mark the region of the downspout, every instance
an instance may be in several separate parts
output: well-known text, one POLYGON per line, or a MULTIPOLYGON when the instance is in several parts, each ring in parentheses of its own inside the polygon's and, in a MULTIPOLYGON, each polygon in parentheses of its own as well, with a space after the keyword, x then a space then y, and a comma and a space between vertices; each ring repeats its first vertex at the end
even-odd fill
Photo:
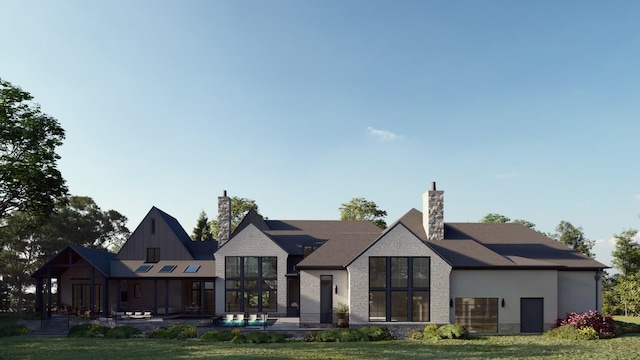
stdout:
POLYGON ((601 279, 601 275, 599 271, 596 271, 595 276, 594 274, 595 284, 595 310, 598 311, 599 311, 598 303, 599 293, 599 289, 598 284, 599 286, 599 280, 601 279))

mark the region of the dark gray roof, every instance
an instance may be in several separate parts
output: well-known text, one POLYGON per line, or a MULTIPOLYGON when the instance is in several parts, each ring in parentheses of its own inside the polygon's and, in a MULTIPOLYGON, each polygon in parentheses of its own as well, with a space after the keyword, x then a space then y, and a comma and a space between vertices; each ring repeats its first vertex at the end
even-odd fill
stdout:
POLYGON ((397 222, 406 227, 422 240, 455 268, 500 268, 507 267, 530 268, 581 269, 603 269, 607 266, 572 249, 536 231, 519 224, 511 223, 445 223, 445 240, 428 242, 422 222, 422 212, 412 209, 397 222))
POLYGON ((154 207, 176 236, 183 244, 195 260, 213 260, 213 254, 217 249, 218 245, 217 241, 193 241, 184 229, 176 219, 170 215, 156 207, 154 207))
POLYGON ((159 213, 164 220, 170 228, 183 244, 187 245, 192 241, 190 237, 176 219, 170 215, 156 207, 154 207, 159 213))
POLYGON ((51 266, 52 276, 58 277, 63 271, 68 269, 65 267, 55 266, 53 265, 68 264, 70 258, 72 263, 74 263, 81 259, 83 259, 93 266, 104 275, 109 276, 110 272, 110 262, 116 259, 116 254, 100 249, 86 248, 73 244, 67 246, 59 252, 44 265, 34 272, 32 276, 35 277, 47 275, 47 269, 51 266))

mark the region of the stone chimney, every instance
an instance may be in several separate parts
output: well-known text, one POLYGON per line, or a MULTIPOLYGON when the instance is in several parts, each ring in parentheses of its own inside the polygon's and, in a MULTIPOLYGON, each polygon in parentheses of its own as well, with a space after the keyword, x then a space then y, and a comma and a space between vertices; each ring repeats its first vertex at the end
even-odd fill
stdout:
POLYGON ((423 224, 427 237, 427 241, 435 241, 444 240, 444 192, 436 190, 436 182, 431 182, 430 190, 423 195, 423 224))
POLYGON ((220 246, 227 242, 230 238, 231 232, 231 198, 227 196, 227 192, 225 189, 222 196, 218 197, 218 246, 220 246))

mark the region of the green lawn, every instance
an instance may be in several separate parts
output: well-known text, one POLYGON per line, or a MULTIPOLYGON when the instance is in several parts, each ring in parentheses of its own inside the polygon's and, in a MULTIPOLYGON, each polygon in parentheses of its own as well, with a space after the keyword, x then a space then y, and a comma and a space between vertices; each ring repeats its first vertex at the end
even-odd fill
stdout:
POLYGON ((4 338, 0 338, 0 359, 143 359, 147 358, 160 359, 198 359, 213 358, 236 359, 351 359, 371 358, 380 359, 517 359, 640 359, 640 334, 607 340, 581 341, 570 341, 554 339, 538 336, 497 336, 467 340, 443 340, 426 343, 420 343, 401 340, 380 342, 340 343, 238 344, 192 340, 185 341, 153 339, 90 339, 23 336, 4 338))
POLYGON ((619 315, 615 315, 614 317, 613 315, 614 320, 618 321, 631 323, 640 324, 640 317, 626 316, 619 315))

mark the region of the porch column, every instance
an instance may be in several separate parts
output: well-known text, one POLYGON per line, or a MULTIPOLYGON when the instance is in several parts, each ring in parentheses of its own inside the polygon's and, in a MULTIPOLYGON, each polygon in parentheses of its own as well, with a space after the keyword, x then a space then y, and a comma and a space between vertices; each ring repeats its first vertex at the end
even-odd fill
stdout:
POLYGON ((205 281, 201 280, 200 283, 200 313, 203 314, 204 314, 205 304, 205 281))
POLYGON ((47 297, 48 301, 47 312, 47 317, 51 319, 52 314, 52 310, 51 308, 52 302, 51 283, 52 276, 51 271, 51 267, 49 267, 48 270, 48 274, 47 293, 48 293, 47 297))
POLYGON ((158 308, 158 280, 156 279, 154 279, 154 304, 153 302, 154 315, 157 315, 158 311, 157 312, 158 308))
POLYGON ((93 319, 95 316, 94 308, 95 306, 95 268, 91 266, 91 271, 90 292, 90 305, 89 303, 90 311, 90 317, 93 319))
POLYGON ((61 295, 61 291, 62 285, 61 276, 56 279, 57 280, 56 284, 57 289, 56 300, 58 308, 59 309, 61 308, 62 304, 61 299, 62 299, 61 295))
POLYGON ((109 280, 106 275, 103 275, 103 283, 102 296, 103 310, 102 312, 104 317, 108 317, 109 315, 109 280))
POLYGON ((44 289, 43 282, 43 278, 39 276, 39 277, 36 278, 36 293, 35 306, 36 312, 38 312, 42 317, 44 314, 44 309, 43 305, 44 299, 43 300, 44 295, 43 293, 44 289))
POLYGON ((165 279, 165 310, 164 315, 167 316, 169 315, 169 279, 165 279))

